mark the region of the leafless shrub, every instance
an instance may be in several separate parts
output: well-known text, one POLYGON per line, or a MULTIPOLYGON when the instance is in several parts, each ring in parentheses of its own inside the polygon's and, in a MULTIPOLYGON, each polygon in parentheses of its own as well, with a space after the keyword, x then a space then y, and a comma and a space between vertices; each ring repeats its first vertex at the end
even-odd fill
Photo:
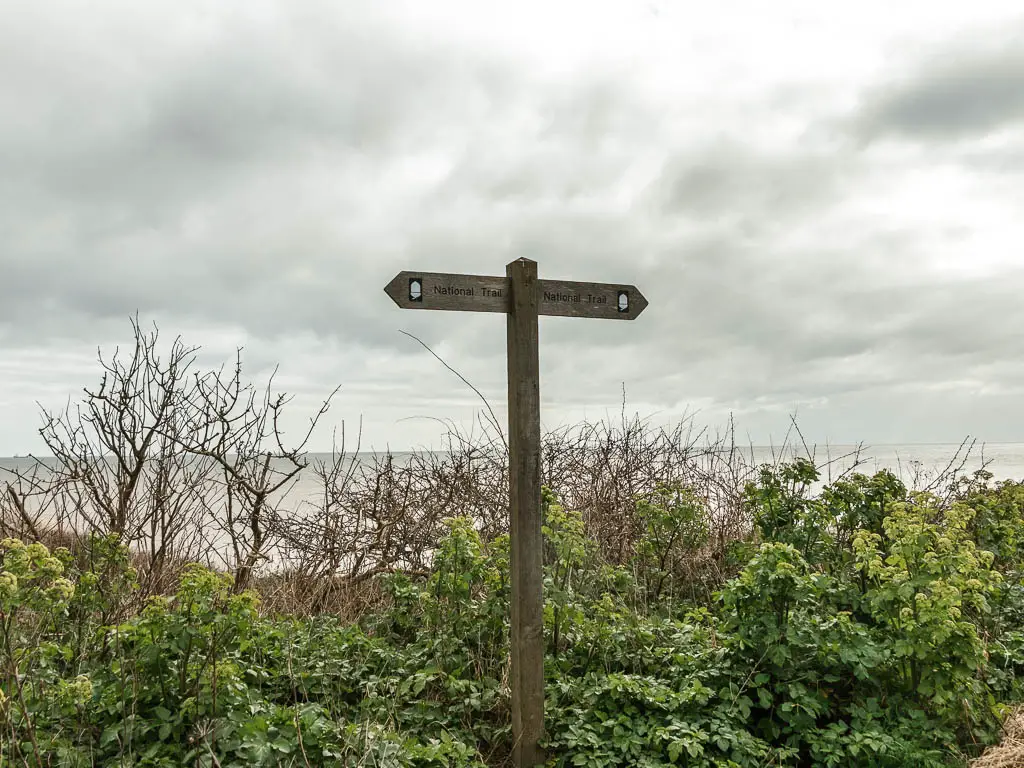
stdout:
POLYGON ((186 416, 186 428, 171 435, 171 439, 190 455, 209 462, 219 472, 224 491, 221 514, 213 514, 211 523, 225 533, 230 543, 236 590, 248 588, 255 567, 268 558, 287 523, 282 512, 282 499, 297 477, 308 465, 305 449, 319 420, 329 407, 330 396, 311 419, 307 430, 293 445, 285 447, 280 416, 291 397, 273 391, 273 375, 261 391, 243 380, 240 352, 233 371, 225 376, 223 369, 198 377, 183 399, 186 416))
MULTIPOLYGON (((361 429, 348 447, 343 424, 331 454, 310 455, 305 452, 335 393, 327 397, 301 434, 287 441, 280 418, 291 398, 274 390, 274 379, 259 387, 244 378, 240 351, 230 367, 198 372, 195 349, 175 339, 162 357, 157 330, 145 332, 135 320, 133 348, 99 359, 102 375, 99 388, 85 390, 82 401, 57 412, 44 411, 43 439, 54 458, 17 466, 0 474, 0 535, 64 542, 92 533, 116 536, 131 548, 147 593, 172 589, 182 564, 195 560, 233 572, 237 589, 259 588, 269 609, 355 614, 382 598, 375 576, 396 571, 425 576, 449 517, 469 516, 486 540, 508 532, 508 446, 489 405, 470 433, 449 423, 445 451, 400 454, 361 454, 361 429)), ((692 585, 691 597, 706 596, 729 575, 723 563, 729 544, 752 533, 752 521, 744 503, 744 486, 756 477, 759 459, 752 446, 740 447, 732 424, 716 435, 697 427, 690 416, 667 428, 627 414, 624 405, 618 419, 560 427, 542 436, 542 479, 568 509, 578 510, 602 557, 609 563, 632 566, 646 524, 637 514, 637 500, 649 501, 665 486, 684 490, 699 501, 709 535, 704 546, 672 559, 675 581, 692 585)), ((836 480, 862 465, 862 447, 835 457, 808 444, 795 421, 781 446, 772 447, 767 463, 777 464, 801 453, 820 467, 824 482, 836 480)), ((975 444, 965 441, 948 467, 933 476, 912 478, 912 483, 953 495, 975 444)))
POLYGON ((40 433, 53 461, 48 463, 44 489, 38 472, 35 486, 46 499, 35 521, 61 530, 115 536, 136 551, 144 579, 159 579, 167 561, 195 558, 201 550, 204 522, 199 512, 208 484, 208 466, 194 460, 180 445, 179 433, 185 423, 181 413, 183 396, 189 389, 196 350, 176 338, 165 357, 161 357, 158 330, 146 331, 133 318, 134 346, 126 352, 118 348, 110 358, 98 353, 102 377, 97 389, 85 389, 83 400, 58 412, 43 410, 44 423, 40 433))
POLYGON ((272 391, 273 377, 263 390, 243 381, 240 354, 232 371, 196 372, 196 349, 174 339, 166 357, 161 357, 158 330, 146 331, 133 319, 134 345, 130 350, 117 349, 109 359, 99 354, 102 377, 98 389, 86 389, 81 401, 56 412, 44 410, 41 434, 53 461, 36 461, 30 471, 9 472, 0 509, 0 523, 10 534, 40 539, 53 530, 115 537, 130 548, 146 591, 160 591, 172 584, 181 565, 190 561, 215 562, 214 555, 226 545, 229 555, 219 563, 235 571, 237 588, 244 589, 258 564, 271 556, 274 542, 285 526, 281 505, 287 489, 308 463, 303 450, 328 402, 296 443, 286 448, 279 419, 290 398, 272 391))
POLYGON ((455 434, 449 451, 438 453, 422 452, 398 456, 391 454, 360 455, 337 448, 329 457, 316 460, 312 467, 318 495, 301 515, 293 515, 283 530, 280 550, 285 567, 311 590, 310 598, 316 606, 330 600, 329 595, 350 590, 380 574, 397 571, 422 575, 429 567, 432 554, 444 531, 444 518, 467 515, 478 522, 486 537, 498 533, 507 509, 507 476, 504 462, 492 454, 499 450, 494 442, 469 441, 455 434))
POLYGON ((55 511, 57 497, 53 492, 52 469, 42 462, 32 459, 24 466, 18 466, 8 469, 0 469, 0 532, 4 537, 27 538, 41 541, 52 528, 51 521, 58 517, 55 511))
POLYGON ((619 565, 628 562, 641 531, 636 515, 637 499, 650 499, 660 485, 687 487, 705 500, 712 519, 708 521, 723 536, 737 525, 739 482, 723 482, 722 469, 742 475, 731 447, 722 439, 711 439, 704 430, 695 430, 692 419, 684 419, 671 428, 653 427, 637 416, 628 417, 623 413, 618 423, 604 421, 567 427, 544 436, 542 452, 545 481, 567 507, 581 511, 589 534, 596 540, 605 558, 619 565))

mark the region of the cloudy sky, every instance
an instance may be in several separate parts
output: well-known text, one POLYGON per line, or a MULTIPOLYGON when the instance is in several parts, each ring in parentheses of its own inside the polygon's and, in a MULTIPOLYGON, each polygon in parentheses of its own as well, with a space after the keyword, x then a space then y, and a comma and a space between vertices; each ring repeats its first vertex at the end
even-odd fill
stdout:
POLYGON ((279 363, 281 387, 296 394, 296 418, 339 384, 329 423, 364 424, 364 447, 432 447, 443 430, 434 417, 469 425, 480 408, 474 395, 399 329, 417 334, 500 406, 505 399, 504 320, 500 315, 402 311, 382 293, 399 269, 498 274, 516 257, 536 259, 542 277, 636 283, 651 304, 635 323, 542 318, 542 395, 546 427, 617 412, 625 389, 629 410, 666 422, 688 412, 715 428, 733 414, 741 433, 760 443, 783 435, 792 412, 813 441, 1024 441, 1024 13, 1017 2, 673 2, 669 0, 406 1, 0 0, 0 455, 39 449, 37 403, 56 407, 99 378, 95 352, 130 340, 130 314, 204 347, 204 360, 219 363, 244 344, 247 368, 257 378, 279 363))

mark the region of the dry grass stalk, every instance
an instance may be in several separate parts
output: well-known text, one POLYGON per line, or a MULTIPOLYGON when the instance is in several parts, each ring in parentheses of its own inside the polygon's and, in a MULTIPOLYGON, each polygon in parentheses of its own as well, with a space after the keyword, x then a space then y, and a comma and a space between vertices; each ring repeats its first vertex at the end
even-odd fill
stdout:
POLYGON ((1024 768, 1024 707, 1014 711, 1007 719, 1003 727, 1004 735, 1000 744, 989 748, 978 758, 971 763, 971 768, 1024 768))

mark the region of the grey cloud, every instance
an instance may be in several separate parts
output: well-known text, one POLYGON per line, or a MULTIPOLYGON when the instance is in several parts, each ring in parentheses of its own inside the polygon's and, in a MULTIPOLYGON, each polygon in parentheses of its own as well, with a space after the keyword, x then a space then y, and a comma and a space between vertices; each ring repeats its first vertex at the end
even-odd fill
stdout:
POLYGON ((1022 124, 1019 135, 1004 144, 993 147, 972 147, 965 149, 957 155, 957 161, 966 167, 1000 176, 1007 176, 1024 175, 1024 124, 1022 124))
POLYGON ((795 147, 786 154, 756 154, 738 141, 726 141, 692 149, 669 162, 651 193, 656 196, 666 214, 699 218, 727 216, 740 225, 769 224, 780 217, 805 214, 821 206, 841 192, 849 172, 850 156, 839 147, 826 151, 814 148, 795 147))
MULTIPOLYGON (((0 128, 0 347, 80 348, 124 336, 129 313, 187 327, 186 341, 206 345, 205 333, 223 333, 213 356, 230 354, 236 329, 256 371, 282 361, 289 386, 311 396, 340 381, 343 403, 408 415, 440 401, 465 410, 475 397, 398 328, 418 334, 498 404, 504 400, 504 318, 399 311, 381 288, 401 268, 497 274, 520 255, 538 260, 543 277, 636 283, 651 304, 636 323, 544 318, 541 328, 546 403, 616 404, 623 382, 630 398, 668 410, 703 401, 717 412, 779 410, 807 401, 849 402, 867 417, 898 389, 977 378, 1019 387, 1023 273, 953 283, 924 273, 893 279, 892 265, 972 232, 954 213, 943 227, 926 232, 895 210, 887 217, 842 219, 880 162, 831 130, 830 116, 807 109, 799 88, 765 104, 808 129, 789 145, 760 132, 748 104, 729 127, 679 119, 698 105, 658 103, 624 70, 540 76, 515 58, 418 36, 374 5, 354 5, 342 15, 325 4, 312 11, 289 7, 273 22, 225 16, 193 40, 146 29, 110 42, 55 29, 47 57, 32 52, 40 31, 0 34, 0 85, 19 85, 19 113, 0 128)), ((928 129, 963 84, 949 64, 869 95, 863 124, 877 135, 959 136, 997 119, 979 105, 952 128, 928 129)), ((996 71, 996 56, 967 60, 970 72, 996 71)), ((911 171, 920 158, 910 153, 894 172, 911 171)), ((1012 118, 1016 95, 1006 93, 1003 115, 1012 118)))
MULTIPOLYGON (((935 381, 972 372, 1003 350, 1020 344, 1016 328, 1024 327, 1024 311, 1014 297, 1024 275, 1011 272, 998 283, 990 279, 950 282, 922 274, 910 280, 893 280, 891 264, 918 246, 921 234, 907 229, 883 230, 835 244, 825 240, 814 251, 768 236, 801 225, 801 217, 838 205, 838 196, 822 195, 810 181, 806 197, 712 198, 696 211, 681 206, 678 218, 655 216, 644 227, 634 213, 603 218, 558 214, 523 223, 517 235, 532 238, 534 252, 557 254, 563 277, 635 281, 652 303, 637 323, 609 324, 547 320, 542 330, 551 381, 575 381, 589 369, 606 382, 628 377, 644 401, 673 406, 699 396, 722 404, 758 398, 778 402, 882 388, 909 381, 935 381), (748 232, 731 224, 736 215, 762 224, 748 232)), ((755 158, 746 166, 729 156, 730 168, 770 190, 774 185, 773 168, 784 168, 783 179, 793 179, 802 158, 778 158, 772 163, 755 158)), ((857 174, 844 169, 837 184, 854 184, 857 174)))
POLYGON ((976 41, 974 46, 966 47, 960 42, 949 44, 918 64, 916 69, 866 94, 856 121, 858 133, 867 139, 892 136, 925 141, 950 141, 983 136, 1024 120, 1024 50, 1021 46, 1020 30, 1024 25, 1018 24, 1016 36, 1003 30, 997 39, 1006 42, 976 41))
POLYGON ((3 135, 5 178, 11 190, 27 188, 88 215, 115 219, 115 225, 172 226, 183 210, 240 190, 279 182, 282 171, 333 166, 337 173, 372 172, 382 153, 407 151, 412 143, 429 140, 437 110, 458 114, 460 89, 480 85, 449 71, 452 63, 439 50, 415 55, 388 46, 385 38, 372 47, 355 34, 336 42, 345 55, 328 50, 307 52, 307 61, 297 61, 282 41, 256 39, 206 51, 180 62, 180 69, 155 74, 142 93, 128 87, 111 94, 99 94, 93 109, 106 115, 95 121, 79 115, 82 104, 57 91, 45 111, 62 128, 48 135, 29 125, 17 135, 3 135), (125 222, 125 202, 131 201, 129 217, 125 222))
POLYGON ((1016 297, 1024 284, 1024 271, 1006 271, 999 279, 981 278, 954 280, 921 274, 911 281, 893 281, 884 264, 871 263, 856 246, 828 245, 816 252, 763 250, 727 240, 701 242, 697 239, 679 244, 680 263, 668 280, 648 282, 651 306, 638 323, 648 322, 632 356, 647 378, 636 389, 644 401, 673 406, 689 398, 705 398, 722 405, 762 398, 785 405, 803 398, 837 396, 845 392, 882 390, 898 384, 918 383, 922 385, 974 377, 990 381, 992 360, 1007 360, 997 378, 1008 385, 1024 384, 1024 364, 1007 353, 1023 344, 1024 308, 1016 297))
POLYGON ((409 152, 444 144, 449 125, 439 115, 454 119, 502 99, 514 72, 483 56, 468 61, 442 44, 405 42, 371 13, 352 8, 344 24, 319 23, 297 11, 279 24, 227 26, 185 47, 155 39, 157 51, 145 50, 142 42, 124 39, 116 49, 85 45, 68 34, 67 54, 78 67, 41 75, 29 64, 46 22, 18 40, 8 40, 6 80, 27 87, 49 86, 44 96, 34 93, 22 103, 23 118, 0 127, 0 227, 5 233, 0 262, 0 323, 16 324, 43 306, 94 320, 125 316, 138 308, 225 322, 243 322, 259 334, 304 327, 374 345, 392 338, 377 323, 385 309, 377 290, 389 276, 381 265, 396 248, 385 245, 403 222, 354 223, 374 207, 375 183, 409 152), (142 76, 130 71, 143 62, 153 67, 142 76))

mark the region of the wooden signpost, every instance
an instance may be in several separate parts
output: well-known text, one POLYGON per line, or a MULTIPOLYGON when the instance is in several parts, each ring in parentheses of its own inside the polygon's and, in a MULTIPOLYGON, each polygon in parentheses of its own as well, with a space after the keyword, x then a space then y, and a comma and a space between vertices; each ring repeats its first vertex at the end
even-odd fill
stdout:
POLYGON ((634 285, 538 280, 536 262, 522 258, 507 265, 505 277, 402 271, 384 289, 399 307, 411 309, 489 312, 499 312, 507 314, 507 362, 508 376, 511 572, 511 664, 512 724, 515 745, 514 760, 517 768, 543 765, 544 757, 539 745, 543 732, 544 682, 542 518, 541 489, 538 315, 633 320, 647 307, 647 301, 634 285))
POLYGON ((511 308, 513 266, 533 264, 532 283, 537 285, 537 314, 542 315, 634 320, 648 304, 635 286, 628 285, 536 279, 536 263, 523 259, 508 265, 506 277, 402 271, 385 287, 385 291, 401 308, 418 309, 509 313, 511 308))

